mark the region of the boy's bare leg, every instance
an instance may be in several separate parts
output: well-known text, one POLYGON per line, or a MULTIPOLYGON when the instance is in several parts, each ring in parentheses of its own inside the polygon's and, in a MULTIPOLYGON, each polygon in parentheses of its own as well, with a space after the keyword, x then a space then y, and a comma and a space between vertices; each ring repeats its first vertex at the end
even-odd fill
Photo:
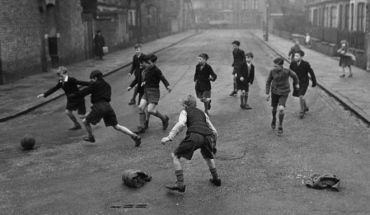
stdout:
POLYGON ((68 110, 66 110, 65 113, 72 121, 74 123, 74 127, 68 129, 71 130, 77 130, 81 129, 81 126, 78 122, 76 118, 73 114, 72 111, 68 110))
POLYGON ((90 142, 95 142, 95 140, 92 130, 92 128, 89 122, 85 119, 84 118, 83 122, 86 130, 88 134, 88 136, 87 137, 83 137, 83 140, 90 142))
POLYGON ((205 159, 206 162, 208 166, 212 176, 212 179, 210 179, 210 182, 217 186, 220 186, 221 184, 221 180, 218 176, 217 170, 215 164, 214 159, 205 159))
POLYGON ((153 115, 161 119, 162 121, 163 126, 163 130, 166 130, 168 126, 169 119, 168 116, 164 115, 163 115, 157 110, 156 109, 156 104, 152 103, 150 103, 147 108, 148 108, 148 113, 153 115))
POLYGON ((173 152, 171 155, 173 159, 173 163, 175 171, 175 173, 177 180, 175 185, 166 185, 165 187, 169 189, 170 190, 178 191, 180 192, 184 192, 185 190, 184 180, 184 176, 180 160, 173 152))
POLYGON ((141 137, 131 131, 127 128, 121 125, 117 124, 118 125, 113 126, 114 129, 128 135, 135 141, 135 145, 136 147, 140 146, 141 142, 141 137))

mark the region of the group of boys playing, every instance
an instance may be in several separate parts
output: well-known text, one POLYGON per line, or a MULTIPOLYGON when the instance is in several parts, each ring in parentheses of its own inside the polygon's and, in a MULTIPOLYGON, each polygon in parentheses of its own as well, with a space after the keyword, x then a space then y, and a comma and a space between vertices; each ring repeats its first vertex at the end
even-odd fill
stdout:
MULTIPOLYGON (((89 142, 96 142, 92 131, 91 124, 95 125, 103 118, 106 127, 111 126, 116 130, 128 135, 135 141, 135 146, 139 147, 141 143, 141 138, 138 134, 144 133, 148 126, 150 114, 162 119, 163 130, 167 129, 169 122, 169 117, 160 113, 156 108, 160 98, 159 82, 162 81, 168 91, 171 92, 171 87, 161 71, 156 65, 157 58, 154 54, 144 55, 141 51, 141 45, 137 44, 135 48, 135 53, 132 66, 129 75, 135 74, 135 78, 129 86, 128 90, 135 88, 130 104, 136 104, 136 95, 139 95, 139 119, 140 125, 137 131, 132 131, 118 123, 116 115, 110 104, 111 98, 111 87, 104 79, 101 71, 95 70, 90 73, 90 82, 79 81, 69 76, 66 67, 59 67, 57 74, 59 78, 57 85, 37 97, 46 97, 62 87, 67 97, 66 113, 75 125, 69 130, 78 130, 82 128, 71 111, 78 110, 78 114, 83 115, 83 123, 88 134, 82 139, 89 142), (84 97, 91 94, 91 110, 87 115, 84 97), (86 87, 80 90, 77 85, 86 87)), ((208 55, 203 53, 198 56, 198 62, 194 78, 197 97, 204 103, 205 110, 204 112, 197 108, 196 98, 190 94, 183 98, 182 103, 183 109, 180 114, 177 124, 173 127, 168 136, 161 140, 162 145, 171 140, 187 126, 186 137, 172 153, 173 163, 177 180, 175 184, 164 186, 168 189, 185 193, 184 175, 180 161, 181 157, 191 160, 194 152, 199 149, 208 166, 212 176, 210 182, 217 186, 221 186, 221 180, 218 175, 213 156, 217 153, 216 145, 218 133, 209 118, 211 87, 209 81, 215 81, 217 76, 207 63, 208 55)), ((282 123, 284 115, 285 102, 290 91, 288 77, 294 77, 294 86, 298 89, 299 77, 301 81, 298 91, 301 100, 302 118, 308 108, 303 97, 307 89, 308 83, 308 73, 310 73, 313 83, 313 87, 316 86, 316 80, 313 72, 308 63, 302 60, 304 54, 302 51, 295 53, 296 61, 291 63, 291 69, 299 72, 298 76, 292 71, 282 67, 284 59, 278 58, 274 60, 275 69, 271 70, 266 85, 267 100, 269 100, 270 86, 271 90, 273 120, 271 126, 275 130, 277 109, 279 105, 279 133, 282 133, 282 123), (286 89, 280 89, 283 84, 286 89)), ((248 98, 249 86, 253 84, 254 78, 253 54, 250 52, 246 54, 239 47, 241 42, 233 41, 234 48, 233 53, 234 58, 233 71, 234 89, 230 96, 234 96, 240 90, 241 109, 252 109, 247 103, 248 98)))

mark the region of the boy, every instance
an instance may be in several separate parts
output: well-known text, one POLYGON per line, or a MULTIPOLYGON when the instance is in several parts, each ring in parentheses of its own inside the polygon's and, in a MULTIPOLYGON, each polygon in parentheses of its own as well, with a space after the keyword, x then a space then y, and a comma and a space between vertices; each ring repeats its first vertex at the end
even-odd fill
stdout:
POLYGON ((183 109, 180 114, 178 123, 173 127, 168 136, 163 138, 160 142, 164 145, 167 141, 172 141, 177 134, 182 131, 185 126, 188 128, 185 139, 182 141, 172 154, 173 162, 177 181, 175 185, 167 185, 166 188, 174 191, 185 192, 184 177, 180 159, 182 157, 190 161, 195 150, 199 149, 209 168, 212 176, 211 183, 217 186, 221 186, 221 180, 218 175, 214 160, 214 155, 216 152, 217 131, 212 124, 208 116, 196 107, 196 98, 191 95, 187 95, 182 102, 183 109))
POLYGON ((243 109, 252 109, 247 103, 248 100, 249 86, 253 84, 254 78, 254 66, 251 62, 253 59, 253 53, 250 52, 245 55, 245 62, 241 63, 239 67, 235 76, 236 77, 237 89, 241 91, 240 100, 241 102, 240 107, 243 109))
POLYGON ((204 53, 203 53, 198 56, 198 63, 196 67, 196 69, 194 77, 195 87, 197 97, 204 103, 205 112, 208 116, 208 110, 212 107, 210 106, 211 100, 211 85, 210 81, 214 81, 217 79, 217 75, 214 72, 212 68, 208 63, 207 65, 207 60, 209 59, 208 55, 204 53))
POLYGON ((232 43, 234 49, 233 50, 233 65, 232 63, 233 71, 232 73, 233 77, 233 90, 229 96, 236 96, 237 92, 236 79, 235 75, 236 75, 238 68, 241 63, 245 61, 245 55, 244 51, 239 48, 240 46, 240 42, 235 40, 232 43))
POLYGON ((167 130, 169 119, 167 115, 162 115, 156 108, 160 99, 160 95, 159 82, 162 81, 168 91, 171 92, 171 87, 159 68, 155 64, 158 58, 153 54, 144 57, 143 62, 143 69, 144 67, 143 76, 143 80, 141 85, 144 87, 144 94, 140 102, 139 107, 139 117, 140 125, 135 133, 137 134, 144 133, 146 128, 145 123, 146 116, 145 115, 145 109, 147 108, 148 113, 157 117, 162 120, 163 130, 167 130))
POLYGON ((85 115, 86 111, 85 102, 84 98, 69 98, 68 95, 79 91, 78 85, 84 86, 88 86, 89 82, 78 81, 78 80, 74 78, 69 76, 66 68, 62 66, 58 68, 57 73, 59 80, 56 86, 55 86, 44 93, 40 94, 36 97, 39 98, 44 97, 45 98, 53 93, 59 89, 62 88, 67 96, 67 103, 65 113, 72 121, 75 125, 72 127, 68 129, 70 130, 77 130, 81 129, 81 126, 72 112, 73 111, 77 110, 79 115, 85 115))
POLYGON ((297 75, 292 71, 283 67, 284 59, 279 57, 273 60, 275 69, 271 70, 268 77, 266 84, 266 93, 267 101, 269 101, 270 94, 270 87, 271 89, 271 99, 272 113, 273 119, 271 125, 272 129, 275 129, 276 125, 276 117, 277 109, 279 112, 279 121, 278 134, 283 134, 283 129, 282 125, 284 117, 284 111, 287 99, 290 92, 290 88, 289 77, 293 77, 293 85, 297 90, 299 82, 297 75))
POLYGON ((112 126, 116 130, 126 134, 130 136, 135 142, 136 147, 140 146, 141 142, 141 137, 135 134, 125 127, 118 124, 117 120, 116 115, 110 104, 111 98, 111 87, 103 78, 102 72, 98 70, 95 70, 90 73, 90 78, 92 83, 88 87, 84 89, 79 92, 72 94, 71 97, 82 97, 91 94, 91 102, 93 105, 90 112, 83 121, 87 132, 88 132, 88 136, 83 137, 83 140, 90 142, 95 142, 95 138, 92 131, 91 124, 96 125, 103 117, 106 127, 112 126))
POLYGON ((300 44, 298 40, 296 40, 294 46, 292 46, 288 54, 288 56, 292 63, 294 60, 294 53, 295 53, 300 50, 301 50, 300 46, 298 45, 300 44))
POLYGON ((314 73, 310 65, 307 61, 302 60, 304 53, 303 51, 299 50, 294 55, 294 60, 290 65, 290 69, 295 72, 298 77, 299 81, 298 97, 300 98, 300 104, 301 110, 299 116, 301 119, 305 116, 304 115, 309 109, 306 103, 304 96, 307 90, 309 83, 309 77, 308 75, 309 73, 312 81, 312 87, 315 87, 317 82, 316 83, 316 78, 314 73))
MULTIPOLYGON (((141 69, 140 71, 140 63, 143 59, 146 56, 142 53, 141 48, 142 48, 141 44, 137 44, 134 46, 135 50, 135 55, 133 56, 132 65, 132 66, 128 75, 130 76, 133 74, 135 75, 135 79, 142 71, 141 69)), ((135 100, 138 93, 138 86, 136 86, 134 90, 133 96, 129 103, 129 105, 132 105, 136 103, 136 101, 135 100)), ((138 106, 141 98, 139 93, 139 95, 138 104, 138 106)))

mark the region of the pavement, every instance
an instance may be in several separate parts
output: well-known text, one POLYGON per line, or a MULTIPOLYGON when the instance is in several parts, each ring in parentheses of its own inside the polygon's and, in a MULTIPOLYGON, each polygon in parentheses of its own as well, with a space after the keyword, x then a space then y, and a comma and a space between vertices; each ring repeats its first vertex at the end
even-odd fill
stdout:
MULTIPOLYGON (((309 49, 301 45, 302 50, 305 52, 304 60, 309 62, 315 73, 319 87, 342 104, 346 108, 353 112, 358 117, 369 125, 370 125, 370 84, 369 85, 370 77, 370 73, 365 70, 356 67, 352 67, 353 77, 348 78, 349 71, 346 67, 346 77, 341 79, 342 69, 339 65, 339 58, 328 56, 311 49, 309 49)), ((291 62, 288 58, 288 53, 291 47, 294 45, 292 41, 270 34, 269 35, 269 40, 265 41, 263 38, 263 32, 259 30, 254 30, 253 33, 256 36, 279 55, 285 58, 286 61, 291 62)), ((288 67, 289 63, 284 65, 288 67)))
MULTIPOLYGON (((4 85, 0 85, 0 99, 3 101, 0 105, 0 122, 3 122, 29 112, 50 102, 63 96, 65 91, 59 90, 46 98, 37 98, 38 95, 55 86, 58 80, 54 72, 49 72, 47 73, 42 73, 26 77, 25 78, 9 84, 4 85)), ((101 70, 104 76, 111 74, 131 65, 134 52, 134 47, 127 48, 105 55, 103 60, 95 59, 90 59, 70 65, 60 65, 66 67, 70 75, 80 80, 88 81, 90 72, 94 70, 101 70)), ((155 53, 163 50, 189 38, 196 34, 195 30, 190 30, 165 37, 143 44, 142 52, 146 54, 155 53)))

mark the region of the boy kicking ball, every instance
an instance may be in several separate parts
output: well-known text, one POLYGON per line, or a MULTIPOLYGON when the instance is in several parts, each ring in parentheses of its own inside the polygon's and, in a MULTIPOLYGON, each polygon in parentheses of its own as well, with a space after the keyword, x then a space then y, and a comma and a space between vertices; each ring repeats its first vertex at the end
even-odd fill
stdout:
POLYGON ((217 132, 207 115, 202 111, 196 107, 196 97, 189 95, 183 99, 182 103, 183 109, 180 114, 178 123, 173 127, 168 136, 163 138, 160 142, 164 145, 167 141, 172 141, 177 134, 182 131, 185 126, 188 128, 185 139, 183 140, 171 155, 172 155, 175 172, 177 180, 176 184, 164 186, 168 189, 181 192, 185 192, 184 175, 180 160, 181 157, 191 161, 194 151, 199 149, 209 168, 212 176, 210 180, 211 183, 217 186, 221 186, 221 180, 218 175, 214 160, 214 155, 216 152, 216 148, 217 132))
POLYGON ((93 105, 91 108, 91 112, 82 120, 89 135, 82 139, 89 142, 95 142, 95 138, 92 131, 91 124, 96 125, 103 117, 106 127, 112 126, 116 130, 126 134, 130 136, 135 142, 136 147, 140 146, 141 142, 141 137, 132 132, 125 127, 118 124, 117 120, 116 115, 110 104, 111 98, 111 87, 103 78, 102 72, 98 70, 95 70, 90 73, 90 78, 92 83, 86 88, 69 96, 73 98, 83 97, 91 93, 91 102, 93 105))

